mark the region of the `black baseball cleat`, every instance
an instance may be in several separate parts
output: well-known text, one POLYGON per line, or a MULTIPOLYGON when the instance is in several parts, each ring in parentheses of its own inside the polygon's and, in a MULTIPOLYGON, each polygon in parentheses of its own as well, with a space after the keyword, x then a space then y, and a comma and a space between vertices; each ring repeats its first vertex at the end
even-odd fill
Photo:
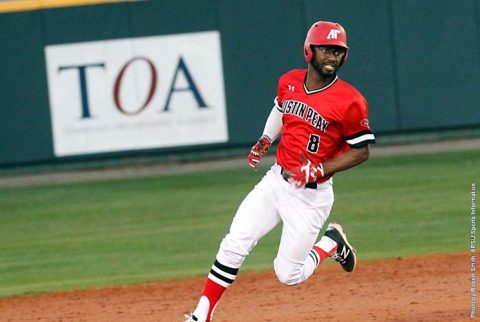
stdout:
POLYGON ((342 226, 336 223, 330 223, 327 228, 325 235, 330 238, 337 243, 337 249, 330 257, 334 259, 341 264, 342 268, 347 272, 351 272, 355 269, 356 263, 356 252, 354 248, 349 244, 345 234, 343 230, 342 226))

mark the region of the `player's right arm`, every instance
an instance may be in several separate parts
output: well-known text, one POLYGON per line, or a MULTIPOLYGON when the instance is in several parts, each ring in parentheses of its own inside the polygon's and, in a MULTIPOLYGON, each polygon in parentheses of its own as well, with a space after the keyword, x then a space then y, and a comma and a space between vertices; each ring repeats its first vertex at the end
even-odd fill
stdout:
POLYGON ((249 164, 256 172, 258 162, 265 156, 269 148, 274 141, 279 137, 283 127, 282 120, 282 114, 278 108, 277 102, 275 99, 275 105, 272 109, 267 119, 262 136, 252 148, 248 156, 249 164))
POLYGON ((267 119, 262 136, 252 148, 248 156, 249 164, 256 172, 258 162, 265 156, 270 146, 281 134, 283 127, 283 109, 282 104, 286 89, 286 77, 288 73, 286 73, 279 78, 277 89, 277 96, 274 100, 274 105, 267 119))

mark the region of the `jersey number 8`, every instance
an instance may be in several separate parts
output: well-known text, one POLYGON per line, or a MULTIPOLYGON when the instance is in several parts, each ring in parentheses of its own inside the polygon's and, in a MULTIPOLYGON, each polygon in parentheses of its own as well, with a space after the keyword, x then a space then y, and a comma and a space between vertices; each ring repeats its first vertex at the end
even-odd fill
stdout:
POLYGON ((311 134, 309 138, 309 141, 307 147, 307 151, 311 152, 312 153, 317 153, 319 149, 320 141, 320 136, 315 134, 311 134))

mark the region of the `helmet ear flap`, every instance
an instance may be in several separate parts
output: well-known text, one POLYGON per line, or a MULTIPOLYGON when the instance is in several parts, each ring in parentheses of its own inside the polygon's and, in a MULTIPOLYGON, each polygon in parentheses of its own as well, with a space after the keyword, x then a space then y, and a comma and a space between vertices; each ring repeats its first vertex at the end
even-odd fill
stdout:
POLYGON ((313 46, 314 45, 308 44, 304 47, 304 55, 307 62, 307 63, 311 63, 314 57, 314 53, 313 46))

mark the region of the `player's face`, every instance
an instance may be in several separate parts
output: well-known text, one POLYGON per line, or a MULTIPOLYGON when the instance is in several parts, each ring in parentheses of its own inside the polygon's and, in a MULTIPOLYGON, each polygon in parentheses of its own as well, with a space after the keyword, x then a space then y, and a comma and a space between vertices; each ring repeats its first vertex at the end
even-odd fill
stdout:
POLYGON ((314 68, 321 76, 325 77, 329 77, 334 75, 340 66, 342 60, 346 53, 344 48, 337 46, 314 46, 314 58, 311 63, 314 68))

